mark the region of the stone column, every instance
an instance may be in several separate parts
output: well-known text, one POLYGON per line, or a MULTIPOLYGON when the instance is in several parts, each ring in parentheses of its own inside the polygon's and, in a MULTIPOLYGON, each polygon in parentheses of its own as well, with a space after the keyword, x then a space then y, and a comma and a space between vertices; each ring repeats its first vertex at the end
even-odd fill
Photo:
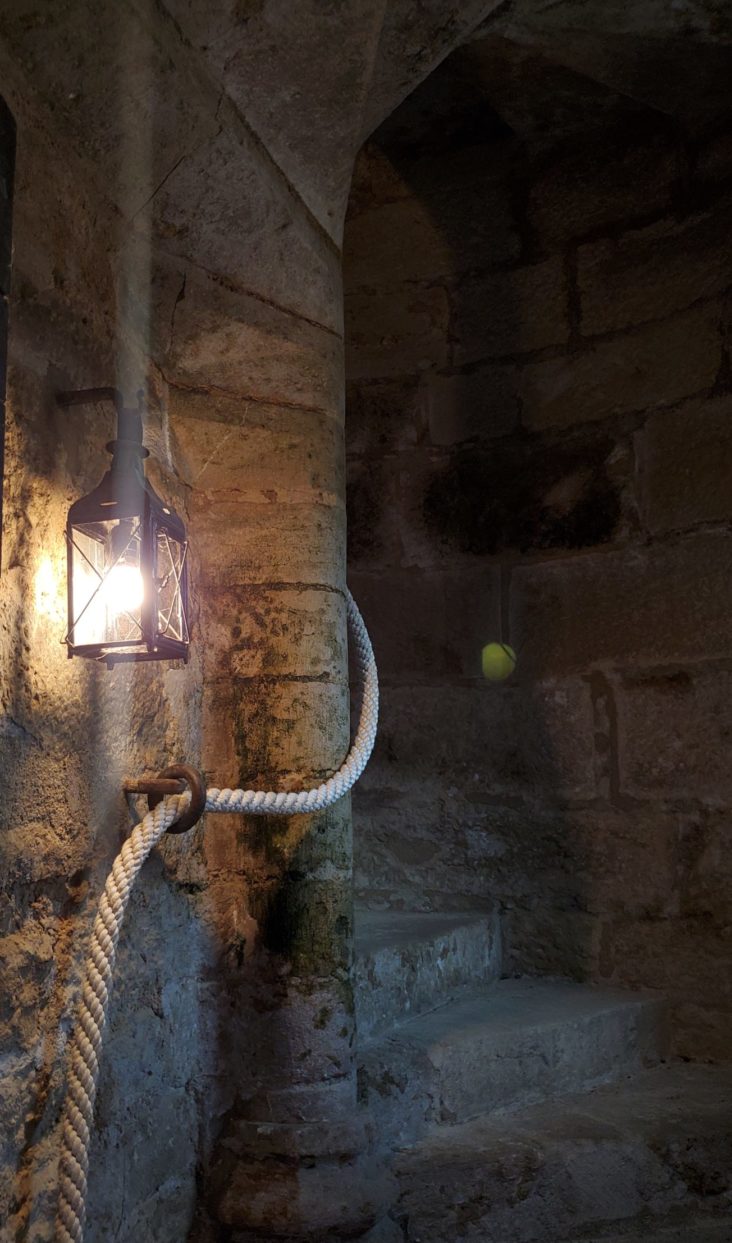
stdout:
MULTIPOLYGON (((175 314, 177 379, 171 376, 170 419, 182 472, 192 488, 190 508, 197 591, 197 642, 204 645, 204 764, 209 784, 293 790, 320 782, 341 764, 349 744, 346 620, 342 346, 340 333, 189 274, 185 298, 175 314)), ((202 1016, 210 1031, 212 1073, 203 1095, 208 1134, 205 1202, 210 1221, 238 1238, 320 1238, 330 1229, 356 1235, 372 1223, 379 1194, 364 1154, 367 1138, 355 1115, 354 1017, 350 970, 352 952, 351 828, 349 799, 320 814, 289 817, 209 817, 203 840, 206 877, 205 916, 210 936, 209 973, 203 985, 202 1016)))

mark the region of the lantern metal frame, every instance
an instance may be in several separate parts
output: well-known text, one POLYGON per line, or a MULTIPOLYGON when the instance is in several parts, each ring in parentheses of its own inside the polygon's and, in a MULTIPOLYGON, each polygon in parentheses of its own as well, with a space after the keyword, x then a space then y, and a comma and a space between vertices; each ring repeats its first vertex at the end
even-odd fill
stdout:
POLYGON ((141 402, 136 409, 125 407, 121 394, 115 388, 97 388, 57 394, 57 401, 63 406, 111 400, 117 412, 117 438, 105 447, 112 455, 112 463, 96 489, 70 506, 66 525, 67 567, 68 629, 65 639, 69 657, 78 656, 107 664, 108 669, 119 663, 170 660, 188 661, 190 634, 188 588, 188 544, 184 524, 177 514, 158 496, 145 474, 143 462, 150 452, 143 446, 141 402), (112 572, 122 561, 134 540, 140 543, 135 568, 139 570, 142 588, 139 619, 123 608, 139 634, 124 638, 105 638, 98 642, 77 642, 75 633, 92 602, 103 608, 103 590, 112 572), (112 551, 116 559, 102 572, 87 555, 78 536, 99 542, 98 530, 112 522, 117 523, 111 539, 120 534, 124 543, 112 551), (79 556, 100 580, 80 610, 74 596, 74 570, 79 556), (160 540, 166 544, 169 563, 165 579, 158 575, 160 540), (161 592, 170 588, 171 577, 175 580, 166 613, 161 604, 161 592), (176 632, 170 630, 174 608, 180 624, 176 632))

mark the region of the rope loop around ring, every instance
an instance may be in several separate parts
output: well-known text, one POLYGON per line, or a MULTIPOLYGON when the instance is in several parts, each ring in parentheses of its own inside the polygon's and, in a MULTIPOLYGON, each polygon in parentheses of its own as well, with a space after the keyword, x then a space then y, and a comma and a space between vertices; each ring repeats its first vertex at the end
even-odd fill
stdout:
MULTIPOLYGON (((205 811, 207 795, 205 781, 201 773, 190 765, 182 764, 173 764, 165 768, 158 774, 158 778, 180 778, 186 782, 190 790, 190 802, 188 808, 167 829, 168 834, 177 834, 185 832, 193 828, 205 811)), ((164 796, 160 794, 148 794, 148 807, 151 811, 161 802, 164 796)))

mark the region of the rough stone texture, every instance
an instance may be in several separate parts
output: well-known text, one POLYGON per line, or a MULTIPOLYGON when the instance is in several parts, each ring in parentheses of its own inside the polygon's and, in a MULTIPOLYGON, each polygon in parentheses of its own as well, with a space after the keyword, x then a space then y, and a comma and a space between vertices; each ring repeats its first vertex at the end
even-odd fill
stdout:
POLYGON ((454 298, 454 308, 450 331, 454 341, 453 360, 458 365, 478 362, 494 356, 531 353, 544 347, 565 345, 569 336, 566 284, 561 255, 545 261, 462 281, 454 298))
POLYGON ((636 130, 630 140, 626 130, 597 146, 585 142, 562 153, 562 158, 552 162, 540 174, 530 189, 528 202, 529 220, 544 247, 550 248, 607 231, 614 232, 638 219, 661 218, 672 208, 674 190, 679 175, 677 150, 664 135, 651 132, 649 137, 647 121, 645 132, 636 130))
POLYGON ((398 303, 392 293, 355 293, 349 298, 346 309, 351 353, 347 357, 348 373, 353 378, 372 378, 413 373, 428 367, 435 361, 439 365, 447 362, 449 351, 447 333, 450 312, 448 298, 443 288, 408 288, 404 303, 398 303))
POLYGON ((498 978, 501 970, 501 943, 498 913, 470 918, 435 914, 425 915, 361 910, 356 912, 354 988, 359 1038, 361 1042, 407 1018, 433 1009, 498 978))
POLYGON ((729 712, 729 670, 697 668, 690 670, 627 672, 622 677, 618 716, 618 750, 622 793, 641 798, 660 794, 671 799, 688 799, 724 808, 732 795, 732 776, 729 771, 728 756, 732 723, 729 712), (657 739, 653 748, 645 748, 642 741, 650 737, 657 739))
MULTIPOLYGON (((2 1183, 0 1215, 12 1238, 49 1239, 55 1204, 55 1164, 64 1048, 95 901, 127 820, 119 789, 124 775, 155 770, 175 757, 199 761, 200 665, 195 653, 188 669, 153 665, 108 671, 66 659, 63 528, 69 502, 98 482, 108 460, 102 446, 113 428, 109 410, 58 412, 55 390, 113 381, 120 358, 150 394, 150 421, 159 430, 164 420, 164 388, 139 354, 123 326, 115 349, 113 277, 106 241, 118 227, 117 211, 96 192, 94 172, 35 103, 3 56, 3 84, 18 120, 19 142, 14 222, 15 242, 9 363, 6 498, 2 604, 3 715, 1 732, 3 884, 2 1183)), ((197 1021, 196 972, 205 953, 189 895, 176 879, 176 848, 165 842, 136 894, 120 956, 120 995, 127 1000, 111 1012, 109 1049, 100 1087, 90 1204, 89 1239, 107 1236, 107 1222, 121 1210, 144 1231, 167 1218, 174 1238, 190 1221, 197 1153, 197 1099, 187 1086, 202 1071, 207 1056, 193 1035, 197 1021), (136 1136, 157 1135, 158 1160, 139 1161, 136 1136)), ((161 491, 185 514, 186 498, 163 457, 161 491)))
POLYGON ((616 1234, 599 1236, 593 1233, 592 1238, 585 1237, 584 1243, 728 1243, 732 1235, 732 1222, 722 1217, 716 1219, 710 1215, 700 1216, 695 1213, 690 1216, 686 1214, 679 1215, 673 1224, 653 1225, 650 1229, 647 1220, 629 1233, 616 1234))
POLYGON ((636 446, 639 480, 639 508, 644 526, 653 535, 691 529, 697 525, 727 522, 730 491, 732 487, 732 456, 729 438, 732 433, 732 403, 728 394, 717 398, 705 399, 667 411, 659 412, 647 420, 637 434, 636 446))
POLYGON ((722 359, 719 325, 721 309, 718 303, 704 306, 652 325, 628 331, 620 338, 589 344, 576 355, 566 355, 531 363, 522 371, 521 394, 526 426, 532 429, 569 426, 626 414, 638 414, 660 406, 670 406, 689 396, 712 390, 720 370, 722 359))
POLYGON ((413 1, 349 0, 347 4, 327 5, 311 0, 296 9, 268 3, 250 10, 233 3, 222 4, 216 13, 196 0, 166 0, 165 8, 206 61, 212 75, 323 227, 339 241, 352 170, 353 155, 363 140, 430 70, 495 7, 495 0, 459 0, 447 9, 441 4, 417 4, 413 1), (272 90, 273 81, 281 84, 281 91, 272 90), (264 62, 269 72, 260 72, 264 62))
POLYGON ((663 1005, 655 999, 561 982, 528 980, 502 980, 494 987, 410 1019, 361 1049, 359 1057, 359 1089, 381 1134, 389 1136, 396 1147, 403 1147, 421 1138, 430 1124, 446 1124, 447 1135, 456 1124, 481 1115, 487 1119, 548 1099, 553 1100, 606 1083, 621 1081, 643 1068, 656 1065, 664 1048, 663 1005))
MULTIPOLYGON (((0 96, 0 526, 2 521, 2 488, 4 476, 5 414, 6 369, 8 324, 8 300, 11 278, 12 235, 12 213, 15 155, 15 142, 16 128, 14 119, 4 100, 0 96)), ((2 533, 0 529, 0 569, 2 558, 2 533)))
POLYGON ((678 1066, 651 1071, 632 1081, 584 1096, 533 1108, 513 1118, 475 1120, 459 1127, 442 1128, 399 1158, 398 1173, 402 1189, 400 1209, 409 1243, 440 1243, 460 1237, 471 1243, 567 1243, 568 1239, 614 1238, 625 1226, 637 1230, 629 1238, 655 1239, 654 1227, 667 1225, 682 1204, 697 1222, 699 1233, 681 1233, 683 1239, 715 1240, 729 1238, 730 1136, 726 1121, 732 1088, 728 1069, 678 1066), (708 1212, 710 1234, 705 1234, 700 1223, 708 1212))
POLYGON ((15 121, 4 100, 0 105, 0 293, 6 298, 10 287, 12 244, 12 212, 15 154, 15 121))
POLYGON ((685 219, 680 225, 668 220, 646 228, 622 234, 619 238, 580 247, 578 251, 578 280, 580 299, 580 321, 583 334, 589 335, 620 330, 631 324, 664 318, 673 310, 682 310, 692 304, 724 292, 732 283, 732 247, 719 244, 720 232, 724 237, 729 230, 729 206, 722 201, 709 212, 685 219))
POLYGON ((526 665, 532 674, 586 672, 641 663, 650 667, 671 663, 692 663, 700 659, 724 660, 729 652, 730 631, 728 595, 730 588, 728 571, 732 546, 727 526, 712 532, 691 533, 652 546, 643 541, 603 553, 590 551, 565 563, 558 560, 516 568, 512 576, 512 630, 519 643, 526 642, 526 665), (668 609, 669 596, 675 601, 673 610, 668 609), (704 646, 701 652, 699 635, 704 634, 704 646))
MULTIPOLYGON (((506 970, 663 989, 671 999, 674 1048, 688 1056, 729 1057, 729 921, 724 854, 730 803, 725 681, 732 652, 729 445, 729 116, 715 94, 729 49, 698 45, 710 87, 694 104, 683 71, 682 41, 648 38, 677 19, 641 4, 636 25, 617 7, 566 3, 499 10, 374 135, 357 164, 345 240, 348 392, 347 438, 350 578, 373 634, 382 675, 382 726, 374 761, 354 797, 357 889, 369 907, 425 911, 501 910, 506 970), (486 684, 479 671, 481 646, 501 638, 518 651, 518 669, 506 685, 486 684), (654 88, 668 118, 647 106, 654 88), (413 316, 429 300, 443 314, 413 316), (673 69, 674 97, 660 80, 673 69)), ((694 5, 690 29, 713 19, 694 5)))

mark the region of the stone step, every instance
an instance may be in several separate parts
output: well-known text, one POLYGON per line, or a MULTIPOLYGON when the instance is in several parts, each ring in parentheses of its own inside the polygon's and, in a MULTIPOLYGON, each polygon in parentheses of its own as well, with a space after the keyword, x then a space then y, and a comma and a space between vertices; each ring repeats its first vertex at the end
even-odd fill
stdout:
POLYGON ((732 1221, 732 1068, 673 1064, 649 1070, 625 1082, 499 1118, 485 1116, 458 1126, 435 1127, 418 1145, 395 1155, 395 1168, 400 1187, 398 1212, 407 1243, 480 1243, 616 1243, 658 1239, 658 1243, 723 1243, 732 1221))
POLYGON ((408 1021, 388 1035, 363 1045, 359 1054, 359 1095, 385 1136, 395 1145, 413 1141, 432 1122, 457 1123, 487 1111, 508 1111, 613 1081, 658 1062, 664 1048, 664 1004, 655 997, 550 980, 519 979, 499 981, 493 988, 408 1021))
POLYGON ((695 1213, 692 1218, 684 1214, 673 1224, 653 1225, 645 1218, 629 1233, 625 1232, 599 1235, 593 1232, 591 1238, 582 1237, 576 1243, 732 1243, 732 1212, 719 1216, 708 1213, 700 1216, 695 1213))
POLYGON ((431 1010, 480 986, 486 986, 499 978, 501 966, 500 927, 498 913, 465 913, 447 914, 357 911, 355 919, 355 992, 359 1039, 364 1040, 405 1020, 431 1010))

